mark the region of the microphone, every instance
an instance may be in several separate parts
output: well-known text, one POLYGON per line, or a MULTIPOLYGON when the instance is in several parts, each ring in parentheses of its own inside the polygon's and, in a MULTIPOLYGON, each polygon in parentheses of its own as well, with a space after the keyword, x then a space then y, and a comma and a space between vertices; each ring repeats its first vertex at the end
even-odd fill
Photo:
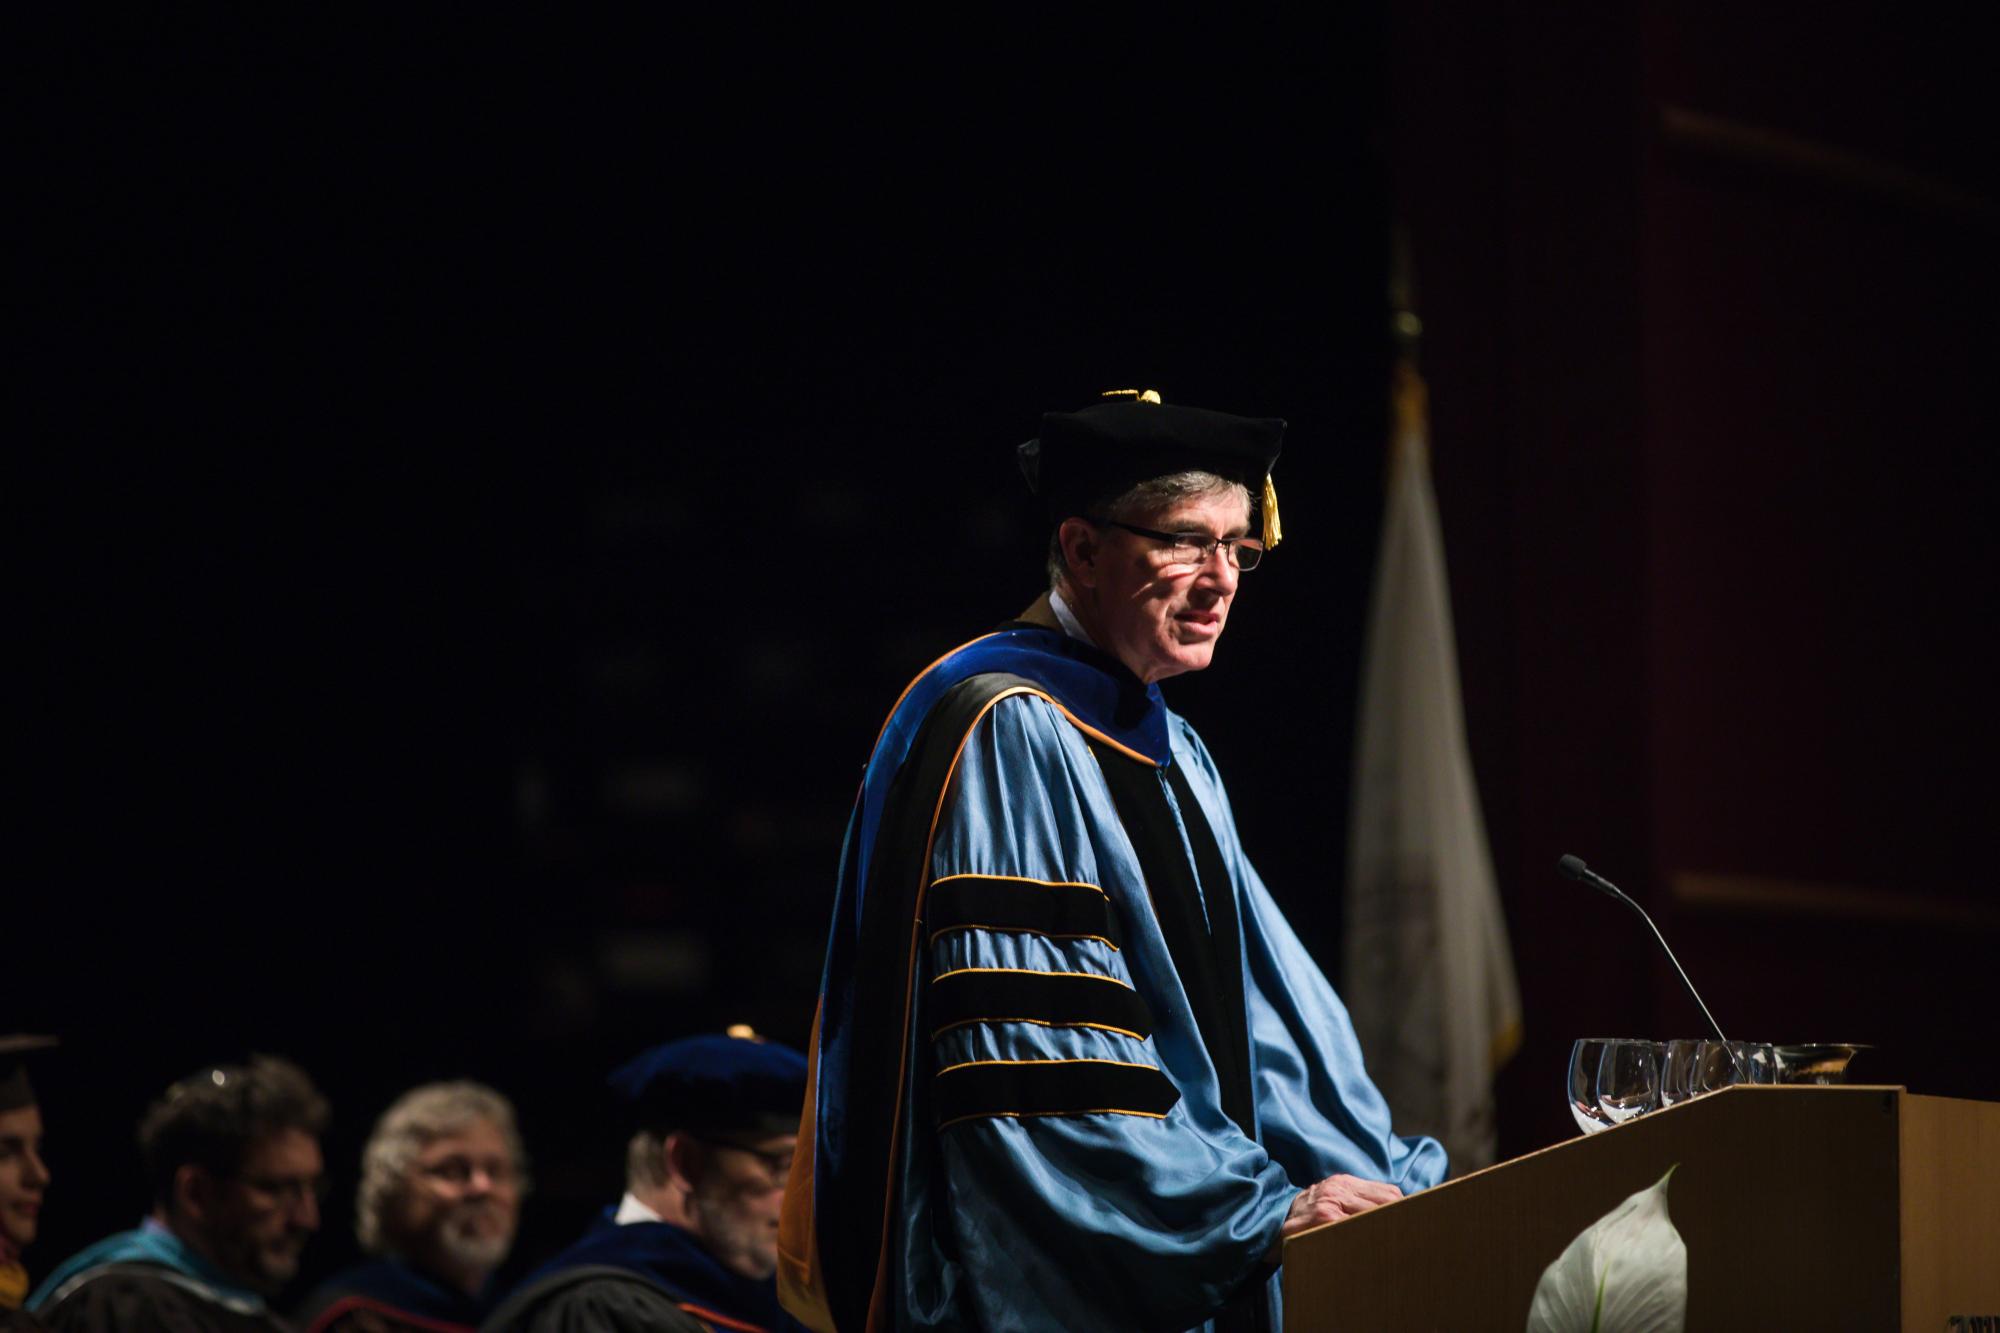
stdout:
POLYGON ((1608 880, 1588 868, 1581 858, 1571 854, 1564 854, 1559 860, 1557 869, 1567 878, 1587 883, 1628 906, 1644 920, 1720 1040, 1726 1043, 1727 1039, 1649 915, 1633 900, 1608 880))

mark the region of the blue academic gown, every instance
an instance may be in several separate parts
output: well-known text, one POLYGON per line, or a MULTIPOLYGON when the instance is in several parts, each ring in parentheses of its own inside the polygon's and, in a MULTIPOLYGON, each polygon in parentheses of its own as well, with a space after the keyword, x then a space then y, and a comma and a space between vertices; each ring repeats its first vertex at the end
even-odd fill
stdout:
POLYGON ((1228 1305, 1278 1327, 1278 1283, 1265 1261, 1299 1188, 1341 1172, 1422 1190, 1446 1174, 1436 1141, 1394 1135, 1387 1106, 1367 1076, 1346 1010, 1244 856, 1219 773, 1195 731, 1113 660, 1056 631, 1019 625, 975 641, 934 664, 906 693, 878 740, 849 829, 813 1046, 811 1158, 789 1185, 778 1280, 788 1308, 818 1329, 1173 1330, 1203 1328, 1228 1305), (1196 903, 1155 902, 1140 848, 1168 839, 1196 903), (1162 926, 1187 916, 1211 932, 1216 961, 1195 985, 1162 926), (1156 812, 1128 831, 1134 790, 1156 812), (1241 994, 1232 1020, 1209 991, 1241 994))

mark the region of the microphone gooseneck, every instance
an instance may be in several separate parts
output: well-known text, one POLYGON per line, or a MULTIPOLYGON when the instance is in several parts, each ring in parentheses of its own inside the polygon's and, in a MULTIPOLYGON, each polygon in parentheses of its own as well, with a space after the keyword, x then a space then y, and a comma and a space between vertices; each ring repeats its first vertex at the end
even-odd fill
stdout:
POLYGON ((1728 1040, 1648 913, 1615 885, 1592 870, 1577 856, 1565 853, 1558 861, 1558 871, 1567 878, 1586 883, 1623 903, 1639 915, 1649 928, 1718 1037, 1726 1044, 1728 1040))

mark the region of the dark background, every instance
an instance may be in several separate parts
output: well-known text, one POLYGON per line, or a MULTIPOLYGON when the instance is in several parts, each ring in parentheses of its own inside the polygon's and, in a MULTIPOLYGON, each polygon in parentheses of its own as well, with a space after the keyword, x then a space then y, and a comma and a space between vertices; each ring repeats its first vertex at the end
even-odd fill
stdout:
POLYGON ((39 1073, 57 1173, 34 1271, 143 1210, 129 1130, 149 1096, 198 1065, 273 1050, 305 1063, 335 1101, 334 1201, 311 1271, 343 1261, 354 1158, 373 1116, 410 1083, 467 1074, 516 1098, 539 1170, 520 1253, 545 1254, 617 1190, 621 1151, 599 1088, 606 1068, 648 1043, 737 1021, 803 1043, 845 812, 880 717, 916 669, 1024 606, 1039 587, 1042 537, 1011 460, 1039 415, 1119 386, 1292 422, 1278 478, 1289 540, 1247 589, 1216 667, 1168 688, 1217 753, 1258 865, 1308 942, 1335 971, 1357 660, 1380 498, 1391 233, 1400 224, 1416 263, 1471 739, 1523 982, 1528 1044, 1500 1078, 1504 1153, 1572 1133, 1556 1091, 1570 1040, 1588 1029, 1676 1035, 1699 1020, 1635 922, 1551 874, 1575 850, 1652 906, 1732 1034, 1876 1041, 1871 1075, 1931 1092, 1993 1097, 1995 899, 1979 855, 1992 819, 1990 677, 1994 184, 1969 44, 1918 17, 1498 9, 1474 14, 1403 2, 1308 19, 1128 23, 991 14, 873 27, 790 16, 518 19, 471 11, 138 11, 7 42, 20 137, 9 322, 16 395, 18 842, 5 916, 5 1026, 64 1035, 39 1073))

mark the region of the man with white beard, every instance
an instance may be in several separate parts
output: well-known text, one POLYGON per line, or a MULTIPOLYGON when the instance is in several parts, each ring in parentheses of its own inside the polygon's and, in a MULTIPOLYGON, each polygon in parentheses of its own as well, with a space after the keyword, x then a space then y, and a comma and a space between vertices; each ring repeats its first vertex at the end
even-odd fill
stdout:
POLYGON ((449 1082, 424 1085, 405 1094, 382 1115, 364 1149, 356 1212, 356 1232, 363 1250, 378 1257, 333 1277, 312 1294, 298 1317, 309 1333, 390 1333, 396 1330, 473 1330, 493 1305, 493 1276, 507 1257, 515 1236, 521 1200, 527 1189, 527 1164, 512 1105, 498 1092, 474 1082, 449 1082))

